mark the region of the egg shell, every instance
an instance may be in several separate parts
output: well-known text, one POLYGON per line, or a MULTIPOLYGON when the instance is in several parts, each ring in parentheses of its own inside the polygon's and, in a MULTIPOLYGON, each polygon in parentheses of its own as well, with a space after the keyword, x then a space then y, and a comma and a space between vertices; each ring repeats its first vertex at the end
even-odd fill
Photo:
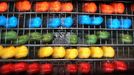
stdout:
POLYGON ((127 29, 129 29, 132 25, 132 20, 130 19, 121 19, 120 22, 121 20, 121 24, 120 28, 127 29))
POLYGON ((47 23, 48 21, 47 26, 50 28, 55 28, 59 27, 61 23, 61 19, 59 18, 52 18, 48 19, 47 23))
POLYGON ((62 3, 61 6, 61 11, 64 12, 69 12, 73 11, 73 4, 70 2, 65 2, 67 3, 62 3))
POLYGON ((28 67, 27 71, 29 75, 31 75, 36 74, 40 72, 40 64, 38 63, 32 63, 28 65, 28 67))
POLYGON ((21 12, 28 11, 30 10, 32 5, 31 5, 30 1, 26 0, 17 0, 19 1, 15 3, 15 8, 16 6, 17 11, 23 11, 21 12))
POLYGON ((61 2, 59 1, 54 0, 56 1, 49 2, 49 11, 52 12, 59 12, 61 9, 61 2))
POLYGON ((36 4, 34 6, 34 11, 39 12, 45 12, 49 10, 49 2, 44 2, 46 1, 42 2, 36 2, 36 4))
POLYGON ((42 23, 42 19, 40 17, 36 17, 29 20, 29 28, 37 28, 41 27, 42 23))
POLYGON ((80 24, 90 25, 91 24, 91 20, 90 16, 86 15, 80 15, 78 18, 79 25, 80 24))
POLYGON ((46 74, 50 75, 48 74, 52 75, 51 74, 53 71, 53 64, 47 63, 43 63, 45 64, 41 64, 40 71, 42 75, 46 74))
POLYGON ((9 18, 7 24, 4 26, 7 28, 13 28, 17 27, 18 23, 18 18, 14 16, 13 16, 9 18))
POLYGON ((113 29, 118 29, 120 26, 120 20, 118 19, 109 19, 108 18, 107 23, 108 28, 113 29))
POLYGON ((0 0, 0 13, 2 13, 8 10, 9 7, 7 2, 3 2, 0 0))
POLYGON ((84 74, 86 74, 90 73, 91 69, 91 65, 89 63, 85 62, 81 62, 81 64, 80 62, 78 68, 79 72, 80 72, 84 74))
POLYGON ((5 64, 1 65, 1 69, 0 67, 1 73, 3 75, 8 75, 12 73, 13 73, 14 69, 13 65, 14 66, 12 63, 7 63, 9 64, 5 64))
POLYGON ((27 71, 28 67, 28 64, 24 62, 17 62, 19 63, 15 63, 14 66, 14 72, 19 73, 27 71))
POLYGON ((62 26, 69 28, 73 25, 73 18, 71 17, 65 17, 67 18, 62 18, 62 26))
POLYGON ((2 26, 6 25, 6 20, 8 19, 4 16, 0 16, 0 26, 2 26))
POLYGON ((66 68, 67 72, 72 73, 76 73, 78 70, 78 66, 75 64, 67 64, 66 68))
POLYGON ((91 17, 91 24, 94 25, 99 25, 103 22, 103 18, 100 16, 96 17, 91 17))
POLYGON ((82 6, 82 11, 84 12, 91 13, 95 13, 97 11, 97 7, 96 3, 92 2, 91 3, 87 2, 88 3, 84 3, 82 6))
POLYGON ((114 11, 114 7, 113 9, 112 5, 106 4, 100 4, 100 9, 102 13, 108 14, 112 14, 114 11))

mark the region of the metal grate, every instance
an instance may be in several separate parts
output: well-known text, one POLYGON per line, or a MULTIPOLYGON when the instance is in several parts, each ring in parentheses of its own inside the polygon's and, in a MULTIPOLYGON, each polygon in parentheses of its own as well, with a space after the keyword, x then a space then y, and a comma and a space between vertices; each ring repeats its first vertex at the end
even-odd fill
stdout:
MULTIPOLYGON (((82 4, 83 4, 88 1, 94 1, 99 5, 98 2, 99 3, 105 3, 101 1, 106 1, 104 2, 108 3, 112 2, 112 0, 108 1, 110 0, 87 0, 81 1, 83 0, 76 1, 72 1, 74 8, 73 12, 40 12, 38 13, 33 11, 32 9, 28 12, 20 12, 16 11, 15 6, 15 1, 18 1, 16 0, 11 0, 11 2, 8 2, 8 3, 10 7, 7 12, 1 13, 0 15, 3 15, 7 17, 7 18, 11 16, 16 16, 19 20, 18 22, 19 24, 17 28, 8 29, 4 28, 0 28, 0 33, 6 32, 12 30, 16 31, 18 35, 31 34, 31 32, 40 32, 41 34, 51 32, 55 34, 61 34, 61 37, 64 33, 65 35, 68 33, 76 33, 79 37, 79 43, 77 44, 70 44, 67 42, 66 41, 65 36, 61 38, 59 39, 61 39, 58 43, 57 41, 59 40, 58 36, 52 43, 53 44, 46 44, 41 41, 37 42, 29 42, 25 44, 29 48, 30 52, 30 53, 27 58, 23 59, 11 59, 3 60, 5 59, 0 59, 0 62, 4 63, 13 62, 31 62, 47 63, 48 62, 53 63, 59 68, 65 68, 64 65, 68 63, 78 63, 83 61, 88 62, 90 62, 93 66, 93 73, 94 73, 101 70, 101 65, 103 61, 106 61, 123 60, 129 63, 128 64, 130 67, 132 63, 133 65, 134 57, 134 41, 130 44, 119 43, 119 37, 118 35, 122 33, 131 34, 134 39, 134 26, 134 25, 129 29, 107 29, 106 24, 106 20, 109 18, 121 18, 119 19, 125 18, 129 18, 132 20, 132 24, 134 24, 134 12, 130 12, 130 4, 134 3, 132 0, 126 1, 124 1, 124 3, 126 7, 126 11, 122 14, 106 14, 100 13, 100 11, 95 12, 97 13, 86 13, 82 12, 82 4), (38 59, 37 54, 38 48, 42 46, 58 46, 73 47, 77 48, 83 46, 113 46, 116 52, 116 56, 112 59, 105 58, 99 59, 91 59, 93 58, 85 59, 78 59, 78 58, 74 60, 62 59, 48 59, 50 58, 44 59, 38 59), (69 28, 60 27, 58 28, 47 28, 47 19, 55 17, 63 18, 69 16, 73 17, 74 21, 73 27, 69 28), (104 18, 104 22, 99 26, 89 26, 79 25, 78 22, 78 16, 84 14, 89 15, 94 17, 97 16, 101 16, 104 18), (107 40, 102 40, 100 38, 96 44, 85 44, 83 35, 88 34, 94 34, 98 31, 107 31, 111 34, 109 39, 107 40), (30 18, 35 17, 37 16, 42 18, 40 19, 43 19, 43 23, 40 28, 28 28, 26 24, 27 24, 28 19, 32 19, 30 18), (99 68, 96 67, 99 66, 99 68)), ((2 40, 0 36, 0 44, 4 46, 7 46, 11 45, 18 46, 17 44, 13 44, 13 41, 2 40)), ((56 69, 57 69, 56 67, 53 75, 70 75, 64 70, 62 74, 61 71, 57 71, 56 69)), ((35 3, 35 1, 31 0, 32 5, 36 4, 35 3)), ((69 0, 59 0, 62 1, 71 1, 69 0)), ((80 75, 82 75, 78 72, 77 74, 80 75)), ((1 1, 6 1, 4 0, 0 0, 1 1)), ((43 0, 39 0, 37 1, 41 1, 43 0)), ((100 6, 98 6, 98 7, 99 8, 100 6)), ((117 0, 119 1, 121 0, 117 0)))
MULTIPOLYGON (((93 45, 88 45, 84 43, 84 36, 80 36, 82 35, 89 34, 94 34, 98 31, 107 31, 111 33, 111 38, 105 41, 104 40, 100 40, 94 45, 97 46, 109 45, 114 46, 133 46, 134 42, 134 40, 132 44, 123 44, 119 42, 119 40, 118 35, 122 33, 130 34, 133 35, 134 25, 132 25, 131 29, 107 29, 106 24, 106 20, 109 18, 116 18, 120 19, 124 18, 128 18, 132 20, 132 23, 134 23, 133 18, 133 12, 129 12, 130 10, 130 6, 128 6, 132 3, 125 3, 126 9, 126 11, 122 14, 104 14, 99 12, 101 11, 97 11, 97 13, 85 13, 80 10, 83 8, 81 8, 84 2, 72 2, 74 6, 74 11, 72 12, 41 12, 37 13, 32 10, 32 9, 28 12, 20 12, 16 11, 15 6, 15 2, 8 2, 8 3, 10 7, 8 11, 1 14, 2 15, 6 16, 7 18, 11 16, 16 16, 19 20, 18 22, 19 24, 17 28, 12 28, 12 30, 16 31, 18 34, 19 35, 23 35, 27 33, 36 32, 44 33, 47 32, 51 32, 55 33, 56 32, 61 33, 61 32, 65 34, 74 32, 77 33, 80 38, 80 42, 78 44, 74 45, 68 44, 66 41, 64 44, 65 39, 63 39, 64 41, 59 43, 53 42, 50 46, 83 46, 95 46, 93 45), (74 21, 73 27, 69 28, 60 27, 58 28, 47 28, 47 19, 55 17, 63 18, 67 17, 69 16, 73 17, 74 21), (84 14, 89 15, 93 17, 98 16, 102 16, 104 18, 104 22, 99 26, 91 26, 79 25, 78 22, 78 16, 82 14, 84 14), (37 17, 35 16, 41 17, 43 19, 43 23, 40 28, 28 28, 27 25, 27 21, 33 17, 37 17)), ((29 42, 25 45, 30 46, 35 46, 36 43, 36 46, 42 46, 44 45, 43 42, 39 41, 41 42, 34 42, 34 43, 29 42)), ((1 40, 0 42, 4 45, 13 44, 12 41, 1 40)), ((6 32, 11 30, 11 29, 1 28, 1 32, 6 32)), ((34 1, 30 3, 33 5, 36 3, 34 1)), ((99 4, 96 2, 98 6, 100 3, 99 4)), ((100 7, 99 5, 98 8, 100 7)))

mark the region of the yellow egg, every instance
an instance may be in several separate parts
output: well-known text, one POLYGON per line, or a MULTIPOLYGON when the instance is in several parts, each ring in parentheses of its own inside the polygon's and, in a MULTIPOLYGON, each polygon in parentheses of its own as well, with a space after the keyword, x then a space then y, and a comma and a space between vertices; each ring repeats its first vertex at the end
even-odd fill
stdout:
POLYGON ((54 51, 52 56, 54 57, 52 58, 64 58, 66 51, 65 53, 65 48, 63 47, 54 47, 54 51))
POLYGON ((105 47, 102 47, 104 54, 103 55, 104 57, 108 57, 111 58, 115 56, 115 52, 114 48, 110 47, 109 47, 103 46, 105 47))
POLYGON ((103 50, 99 47, 90 47, 91 51, 91 57, 94 58, 102 58, 103 56, 103 50))
POLYGON ((3 47, 4 46, 0 45, 0 50, 4 49, 3 48, 3 47))
POLYGON ((1 57, 3 59, 13 58, 15 56, 16 52, 16 48, 12 46, 4 48, 2 52, 1 57))
POLYGON ((23 58, 27 56, 29 52, 28 48, 25 46, 24 45, 16 47, 16 53, 15 57, 18 58, 23 58))
POLYGON ((89 58, 89 57, 91 53, 90 49, 87 47, 80 47, 78 50, 78 57, 81 58, 89 58))
POLYGON ((38 57, 42 58, 46 57, 50 57, 51 56, 53 52, 53 48, 51 47, 41 47, 38 52, 38 57))
POLYGON ((66 52, 65 58, 68 59, 75 59, 78 55, 78 50, 76 49, 67 49, 66 52))
POLYGON ((4 49, 2 45, 0 45, 0 57, 1 57, 3 49, 4 49))

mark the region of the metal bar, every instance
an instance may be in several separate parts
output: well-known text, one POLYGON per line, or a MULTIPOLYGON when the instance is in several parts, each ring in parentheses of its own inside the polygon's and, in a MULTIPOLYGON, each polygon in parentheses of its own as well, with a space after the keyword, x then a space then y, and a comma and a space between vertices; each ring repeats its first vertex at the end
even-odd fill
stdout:
MULTIPOLYGON (((107 2, 114 2, 112 1, 117 2, 122 2, 127 3, 134 2, 131 0, 115 0, 117 1, 113 0, 103 0, 104 1, 107 2)), ((102 0, 76 0, 80 2, 81 1, 89 1, 102 2, 102 1, 102 0)), ((2 0, 0 1, 9 2, 17 2, 19 0, 2 0)), ((73 0, 58 0, 62 2, 71 1, 75 1, 73 0)), ((33 2, 34 1, 45 1, 43 0, 28 0, 33 2)), ((48 1, 54 1, 52 0, 45 0, 48 1)))
POLYGON ((134 31, 134 29, 113 29, 99 28, 44 28, 40 27, 42 28, 11 28, 13 29, 7 28, 0 28, 2 30, 42 30, 40 29, 45 30, 61 30, 59 29, 68 30, 102 30, 115 31, 134 31))
POLYGON ((11 62, 21 62, 22 61, 31 62, 35 61, 33 62, 40 61, 38 62, 43 61, 92 61, 90 62, 95 61, 95 62, 98 61, 105 61, 110 60, 108 61, 119 60, 130 61, 134 61, 134 58, 117 58, 113 59, 0 59, 0 62, 6 62, 10 61, 11 62))
POLYGON ((100 15, 113 16, 130 16, 130 17, 134 16, 133 14, 111 14, 97 13, 92 13, 78 12, 5 12, 2 14, 79 14, 92 15, 100 15))
MULTIPOLYGON (((86 46, 84 47, 89 46, 107 46, 120 47, 124 46, 125 47, 130 46, 128 47, 133 47, 134 45, 134 44, 88 44, 90 45, 86 44, 32 44, 28 43, 30 44, 25 44, 25 46, 86 46)), ((6 46, 15 45, 13 46, 18 46, 18 44, 1 44, 1 45, 6 46)))

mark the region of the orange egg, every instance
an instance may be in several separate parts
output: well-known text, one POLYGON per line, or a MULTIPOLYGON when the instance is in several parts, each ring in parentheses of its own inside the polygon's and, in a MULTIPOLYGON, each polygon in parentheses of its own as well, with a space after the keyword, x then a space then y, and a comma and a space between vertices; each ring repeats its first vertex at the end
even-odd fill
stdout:
POLYGON ((63 12, 69 12, 73 11, 73 4, 70 2, 66 3, 62 3, 61 10, 63 12))
POLYGON ((5 2, 0 2, 0 12, 3 12, 7 11, 8 7, 8 4, 5 2))
POLYGON ((29 11, 31 9, 31 5, 30 1, 24 0, 25 1, 20 1, 15 4, 17 5, 15 5, 17 10, 20 11, 29 11))
POLYGON ((110 4, 112 5, 114 9, 114 13, 119 13, 120 14, 124 13, 125 9, 125 7, 123 3, 114 3, 110 4))
POLYGON ((34 10, 37 12, 43 12, 48 11, 49 7, 49 3, 47 2, 37 2, 34 7, 34 10))
POLYGON ((52 12, 59 12, 61 9, 61 3, 58 1, 53 1, 55 2, 50 2, 50 6, 49 10, 52 12))
POLYGON ((82 7, 82 11, 85 12, 90 13, 88 12, 92 13, 95 13, 97 10, 97 5, 93 2, 89 3, 85 3, 82 7))
POLYGON ((100 8, 101 6, 101 12, 107 14, 112 14, 114 11, 113 7, 111 5, 105 4, 101 4, 100 8))
POLYGON ((134 4, 132 4, 131 7, 131 11, 134 12, 134 4))

